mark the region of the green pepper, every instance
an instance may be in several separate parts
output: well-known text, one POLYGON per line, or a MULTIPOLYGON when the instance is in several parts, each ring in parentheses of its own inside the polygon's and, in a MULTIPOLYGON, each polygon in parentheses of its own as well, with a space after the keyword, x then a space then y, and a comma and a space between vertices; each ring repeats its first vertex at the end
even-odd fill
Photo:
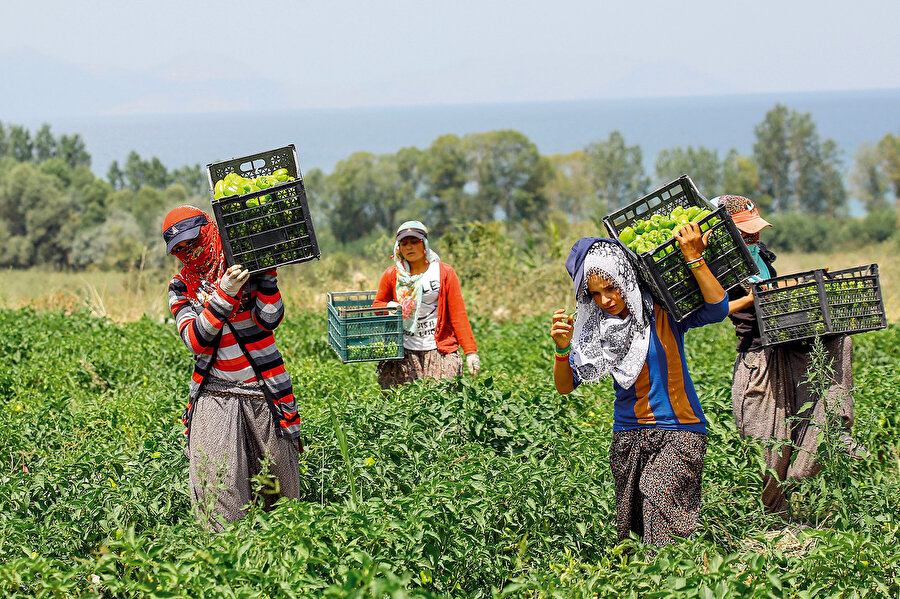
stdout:
POLYGON ((243 188, 237 184, 237 182, 233 181, 227 181, 223 187, 223 193, 225 197, 235 195, 239 195, 243 193, 243 188))
POLYGON ((635 239, 635 230, 631 227, 627 227, 623 229, 619 235, 620 240, 627 245, 635 239))

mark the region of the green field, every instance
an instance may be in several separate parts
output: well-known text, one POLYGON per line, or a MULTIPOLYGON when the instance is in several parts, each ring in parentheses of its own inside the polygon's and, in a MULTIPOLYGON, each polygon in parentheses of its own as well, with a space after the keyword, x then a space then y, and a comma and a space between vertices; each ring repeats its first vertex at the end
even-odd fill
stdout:
POLYGON ((249 517, 219 535, 209 536, 191 519, 179 416, 184 405, 192 362, 171 324, 146 318, 120 324, 79 311, 68 314, 27 309, 0 310, 2 368, 0 372, 0 593, 5 597, 393 597, 470 596, 797 597, 898 596, 900 592, 900 516, 897 511, 900 428, 900 328, 855 336, 856 435, 873 453, 859 462, 838 453, 822 474, 794 492, 795 519, 811 527, 786 527, 766 517, 758 500, 758 449, 737 438, 730 407, 730 378, 734 355, 733 331, 728 322, 687 333, 689 364, 710 421, 701 524, 694 537, 650 557, 639 543, 616 544, 613 489, 607 456, 611 433, 611 386, 584 386, 568 397, 556 394, 551 379, 552 350, 545 315, 499 321, 475 315, 473 323, 484 367, 480 379, 409 386, 385 397, 378 388, 372 364, 341 365, 325 342, 325 311, 291 312, 277 333, 304 417, 301 501, 283 501, 269 514, 253 508, 249 517), (346 437, 346 460, 338 439, 346 437))

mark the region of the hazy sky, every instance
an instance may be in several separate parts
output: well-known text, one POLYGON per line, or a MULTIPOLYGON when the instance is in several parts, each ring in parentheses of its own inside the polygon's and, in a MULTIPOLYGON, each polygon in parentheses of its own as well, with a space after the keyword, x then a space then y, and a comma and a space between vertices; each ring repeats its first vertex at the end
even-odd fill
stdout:
POLYGON ((124 72, 146 71, 167 82, 221 79, 230 75, 279 78, 295 107, 490 102, 626 97, 889 88, 900 88, 900 33, 900 4, 897 0, 712 2, 545 0, 431 2, 426 0, 282 2, 264 0, 164 1, 35 0, 28 2, 4 2, 0 60, 29 50, 106 78, 124 72))

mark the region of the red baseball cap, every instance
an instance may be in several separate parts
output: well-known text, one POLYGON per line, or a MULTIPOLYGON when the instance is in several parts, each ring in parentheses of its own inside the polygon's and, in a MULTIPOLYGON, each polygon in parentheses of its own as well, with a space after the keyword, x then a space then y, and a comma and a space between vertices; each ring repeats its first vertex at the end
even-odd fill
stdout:
POLYGON ((198 208, 191 206, 181 206, 170 211, 166 216, 163 223, 163 236, 167 245, 166 250, 167 254, 171 254, 172 248, 182 241, 196 238, 199 234, 202 227, 209 223, 208 216, 198 208))
POLYGON ((757 233, 766 227, 773 225, 761 217, 754 202, 746 197, 734 195, 725 195, 714 199, 721 206, 725 206, 733 221, 739 230, 744 233, 751 234, 757 233))

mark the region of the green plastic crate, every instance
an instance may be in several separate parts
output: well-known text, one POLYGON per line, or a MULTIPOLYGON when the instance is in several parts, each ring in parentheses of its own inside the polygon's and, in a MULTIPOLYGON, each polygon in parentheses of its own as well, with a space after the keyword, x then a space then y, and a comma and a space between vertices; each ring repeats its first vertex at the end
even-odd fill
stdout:
POLYGON ((402 315, 400 308, 372 307, 376 291, 357 291, 353 292, 327 292, 327 308, 328 342, 343 363, 400 359, 404 357, 402 315))

